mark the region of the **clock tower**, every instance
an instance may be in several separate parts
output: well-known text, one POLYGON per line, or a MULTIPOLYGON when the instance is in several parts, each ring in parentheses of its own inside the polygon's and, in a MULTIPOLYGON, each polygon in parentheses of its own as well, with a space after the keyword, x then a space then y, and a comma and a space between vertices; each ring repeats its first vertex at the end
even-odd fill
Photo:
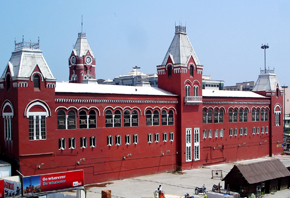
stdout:
POLYGON ((84 33, 78 33, 78 38, 75 45, 69 58, 69 66, 70 70, 69 77, 69 82, 72 83, 81 83, 86 80, 95 79, 95 68, 96 62, 92 51, 88 42, 86 38, 86 34, 84 33))

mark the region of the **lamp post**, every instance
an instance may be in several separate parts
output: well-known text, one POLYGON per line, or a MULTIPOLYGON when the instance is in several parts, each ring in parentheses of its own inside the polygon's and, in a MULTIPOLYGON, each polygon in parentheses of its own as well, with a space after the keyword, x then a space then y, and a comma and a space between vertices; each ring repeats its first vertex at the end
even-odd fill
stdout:
POLYGON ((283 90, 284 88, 283 95, 283 131, 284 129, 283 133, 285 133, 285 97, 286 93, 285 92, 285 88, 288 88, 288 86, 282 86, 283 90))

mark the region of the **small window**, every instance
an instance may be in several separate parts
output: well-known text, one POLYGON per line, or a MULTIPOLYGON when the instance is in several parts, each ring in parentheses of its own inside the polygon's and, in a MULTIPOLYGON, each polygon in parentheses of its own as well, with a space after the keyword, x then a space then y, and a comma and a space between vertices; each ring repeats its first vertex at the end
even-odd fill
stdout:
POLYGON ((82 148, 86 148, 87 146, 87 138, 85 137, 81 137, 80 140, 80 147, 82 148))
POLYGON ((229 136, 233 136, 233 129, 231 127, 229 130, 229 136))
POLYGON ((159 133, 155 133, 155 142, 159 142, 160 140, 159 133))
POLYGON ((246 137, 247 133, 247 128, 244 128, 244 134, 246 137))
POLYGON ((57 123, 58 129, 65 129, 66 127, 65 122, 66 118, 65 120, 66 115, 65 117, 65 112, 63 110, 59 110, 57 114, 57 123))
POLYGON ((212 138, 212 130, 209 130, 208 135, 209 138, 212 138))
POLYGON ((92 109, 89 113, 89 128, 96 128, 96 112, 93 110, 92 109))
POLYGON ((240 136, 243 136, 243 128, 240 128, 240 136))
POLYGON ((90 136, 90 147, 92 148, 96 147, 96 137, 92 136, 91 138, 90 136))
POLYGON ((213 115, 212 110, 213 109, 209 109, 208 112, 208 122, 206 123, 212 123, 212 113, 213 115))
POLYGON ((87 128, 87 115, 85 111, 81 111, 79 114, 79 124, 80 126, 78 127, 83 128, 87 128))
POLYGON ((258 135, 260 132, 260 128, 258 126, 256 132, 258 135))
POLYGON ((238 134, 238 129, 236 127, 234 130, 234 136, 237 136, 238 134))
POLYGON ((153 139, 152 141, 152 134, 150 132, 148 135, 148 143, 152 143, 153 139))
POLYGON ((138 144, 138 134, 134 134, 133 137, 133 144, 138 144))
POLYGON ((75 138, 69 138, 69 149, 75 149, 76 147, 76 142, 75 138))
POLYGON ((130 145, 131 143, 130 135, 125 135, 125 143, 126 145, 130 145))
POLYGON ((106 127, 113 127, 113 115, 111 110, 107 110, 105 114, 105 119, 106 127))
POLYGON ((129 110, 126 110, 124 113, 124 127, 130 127, 131 125, 131 116, 129 110))
POLYGON ((220 129, 220 137, 223 137, 224 133, 224 130, 222 129, 220 129))
POLYGON ((107 146, 112 146, 113 144, 113 138, 110 134, 108 137, 107 135, 107 146))
POLYGON ((203 130, 203 138, 206 139, 207 137, 207 130, 203 130))
POLYGON ((66 149, 65 138, 61 138, 60 140, 59 138, 59 150, 63 150, 66 149))
POLYGON ((168 66, 168 78, 171 78, 172 76, 172 66, 168 66))
POLYGON ((255 127, 253 127, 252 130, 252 134, 255 135, 256 131, 255 127))
POLYGON ((146 125, 148 126, 152 126, 153 125, 152 120, 152 112, 149 110, 147 110, 146 113, 146 125))
POLYGON ((40 79, 39 75, 34 75, 34 88, 39 90, 40 88, 40 79))
POLYGON ((268 126, 266 126, 265 128, 265 132, 267 135, 268 131, 268 126))
POLYGON ((121 111, 120 110, 116 110, 115 112, 114 119, 114 127, 121 127, 121 111))
POLYGON ((162 112, 162 122, 161 120, 162 125, 168 125, 167 120, 167 113, 164 109, 162 112))
POLYGON ((218 129, 215 129, 215 138, 218 138, 218 129))
POLYGON ((170 137, 169 137, 171 142, 174 141, 174 133, 172 132, 170 132, 170 137))
POLYGON ((167 142, 168 141, 168 137, 167 133, 163 133, 163 142, 167 142))
POLYGON ((193 66, 190 66, 190 76, 194 77, 193 76, 194 72, 193 74, 194 69, 193 66))
POLYGON ((174 125, 174 114, 173 110, 169 110, 168 119, 168 125, 174 125))
POLYGON ((153 124, 154 126, 159 125, 159 111, 157 110, 154 111, 153 120, 153 124))
POLYGON ((117 146, 121 145, 121 136, 120 135, 116 135, 115 138, 115 145, 117 146))
POLYGON ((68 116, 67 121, 68 125, 68 129, 76 129, 76 115, 75 111, 72 110, 68 112, 68 116))
POLYGON ((132 113, 132 126, 138 126, 138 114, 137 110, 133 110, 132 113))

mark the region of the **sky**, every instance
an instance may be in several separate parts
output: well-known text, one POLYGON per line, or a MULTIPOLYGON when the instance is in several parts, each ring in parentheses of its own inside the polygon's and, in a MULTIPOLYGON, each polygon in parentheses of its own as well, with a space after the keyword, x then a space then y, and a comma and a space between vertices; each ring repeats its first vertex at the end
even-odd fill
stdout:
POLYGON ((174 0, 103 0, 61 0, 40 1, 30 0, 12 0, 6 1, 0 0, 0 72, 3 72, 14 50, 14 42, 21 42, 23 36, 26 41, 37 42, 40 37, 40 48, 43 52, 44 57, 57 81, 67 81, 69 74, 68 60, 81 28, 81 19, 83 15, 83 30, 86 34, 87 38, 96 60, 96 79, 111 79, 129 73, 135 65, 141 67, 140 71, 147 74, 157 73, 156 66, 161 64, 174 36, 175 25, 181 25, 186 26, 188 36, 200 62, 204 67, 203 75, 211 75, 212 80, 224 80, 226 85, 234 85, 238 82, 256 81, 260 72, 264 67, 264 52, 261 48, 261 44, 268 44, 270 48, 266 51, 267 57, 267 68, 274 68, 281 85, 290 86, 288 58, 290 54, 290 26, 290 0, 242 0, 238 1, 224 0, 174 0))

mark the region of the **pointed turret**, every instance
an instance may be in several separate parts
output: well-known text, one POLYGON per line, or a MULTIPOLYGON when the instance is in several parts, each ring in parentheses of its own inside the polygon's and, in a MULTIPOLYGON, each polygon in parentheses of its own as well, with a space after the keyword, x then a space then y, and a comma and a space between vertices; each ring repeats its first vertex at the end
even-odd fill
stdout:
POLYGON ((253 89, 253 91, 260 92, 260 91, 271 92, 276 92, 277 87, 281 92, 282 89, 279 83, 275 73, 274 74, 274 70, 267 69, 265 70, 261 70, 257 81, 253 89))
POLYGON ((95 79, 95 58, 88 42, 85 33, 79 33, 78 36, 76 43, 72 51, 69 61, 70 72, 69 79, 70 82, 81 83, 84 81, 82 80, 88 80, 95 79))

